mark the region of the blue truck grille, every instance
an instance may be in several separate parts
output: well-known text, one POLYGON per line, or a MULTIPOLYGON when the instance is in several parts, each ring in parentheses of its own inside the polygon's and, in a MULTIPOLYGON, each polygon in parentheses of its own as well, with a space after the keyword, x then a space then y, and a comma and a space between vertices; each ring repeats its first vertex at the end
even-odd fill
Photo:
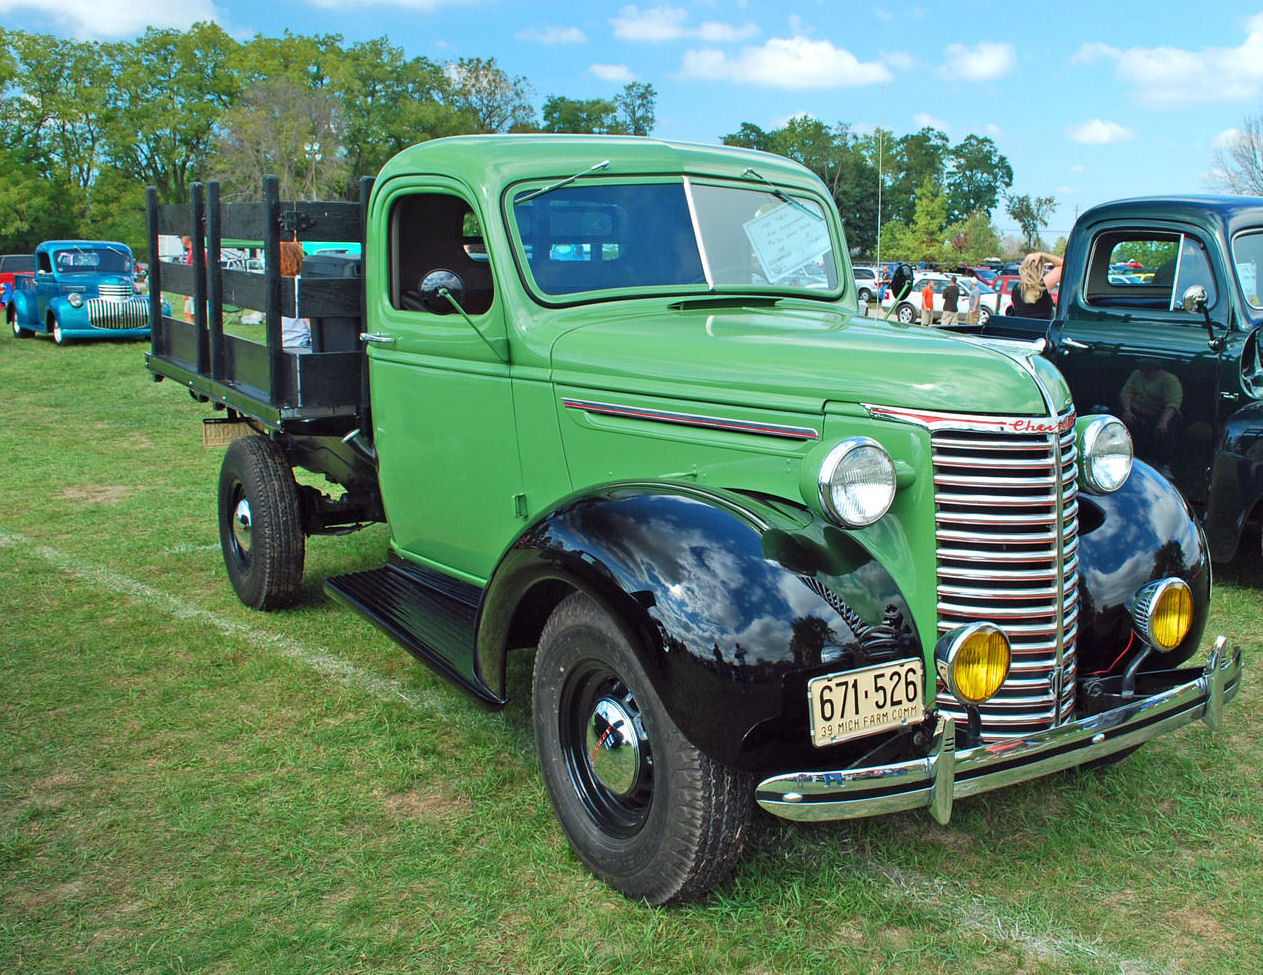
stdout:
MULTIPOLYGON (((984 432, 938 428, 931 434, 936 508, 938 631, 942 633, 971 622, 988 620, 1003 628, 1011 641, 1013 660, 1010 675, 999 694, 980 708, 984 739, 994 741, 1044 730, 1071 717, 1075 702, 1076 646, 1079 599, 1078 544, 1077 451, 1072 413, 1055 424, 1063 432, 1039 433, 984 432)), ((962 721, 966 713, 951 695, 940 687, 939 710, 962 721)))
POLYGON ((90 323, 94 328, 111 329, 126 329, 148 326, 148 300, 143 297, 131 297, 124 300, 108 297, 88 298, 84 304, 88 314, 90 323))

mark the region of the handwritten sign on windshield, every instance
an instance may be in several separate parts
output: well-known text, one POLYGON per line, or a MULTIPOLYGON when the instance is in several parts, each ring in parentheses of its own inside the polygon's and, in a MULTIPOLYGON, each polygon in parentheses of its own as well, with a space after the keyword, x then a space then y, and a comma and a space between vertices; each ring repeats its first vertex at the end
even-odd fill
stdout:
POLYGON ((769 281, 775 283, 789 276, 807 264, 817 260, 828 251, 831 245, 826 222, 821 215, 808 211, 805 205, 783 204, 746 222, 742 227, 769 281))

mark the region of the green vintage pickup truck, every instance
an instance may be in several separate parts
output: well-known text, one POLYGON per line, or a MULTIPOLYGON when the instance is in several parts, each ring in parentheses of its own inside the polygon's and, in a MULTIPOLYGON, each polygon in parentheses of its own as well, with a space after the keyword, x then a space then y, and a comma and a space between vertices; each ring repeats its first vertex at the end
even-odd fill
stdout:
POLYGON ((306 536, 385 520, 392 541, 383 567, 326 579, 326 587, 487 708, 505 704, 507 654, 534 649, 533 716, 542 776, 573 851, 597 874, 630 897, 660 903, 703 895, 734 867, 755 807, 795 820, 832 820, 921 808, 945 823, 957 799, 1083 763, 1104 764, 1190 721, 1218 723, 1241 678, 1241 658, 1219 637, 1204 663, 1181 668, 1201 648, 1212 584, 1204 536, 1177 491, 1132 454, 1124 427, 1110 415, 1077 415, 1064 380, 1033 345, 986 341, 861 317, 841 226, 824 186, 801 166, 766 154, 632 138, 521 136, 440 139, 399 153, 354 204, 282 202, 272 181, 261 204, 220 204, 217 185, 195 187, 191 205, 162 207, 150 192, 150 253, 163 233, 194 237, 193 265, 154 264, 151 370, 216 409, 205 428, 208 443, 228 443, 219 484, 219 526, 228 575, 243 602, 267 610, 297 597, 306 536), (362 240, 361 275, 280 277, 281 240, 362 240), (220 268, 224 237, 263 239, 267 275, 220 268), (266 310, 266 343, 223 329, 223 303, 266 310), (163 289, 194 295, 195 322, 165 318, 156 302, 163 289), (286 348, 282 320, 301 315, 311 322, 310 348, 286 348), (326 476, 328 493, 295 483, 295 467, 326 476))

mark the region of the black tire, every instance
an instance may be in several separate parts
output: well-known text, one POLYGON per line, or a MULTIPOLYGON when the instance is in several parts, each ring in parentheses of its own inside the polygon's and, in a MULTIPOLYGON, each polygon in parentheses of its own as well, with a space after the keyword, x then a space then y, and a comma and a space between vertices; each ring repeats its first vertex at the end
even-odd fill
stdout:
POLYGON ((558 818, 577 856, 593 873, 630 898, 657 905, 702 896, 731 871, 744 845, 752 811, 751 779, 716 762, 692 746, 667 715, 629 643, 615 621, 581 592, 564 599, 550 616, 539 642, 533 680, 533 720, 542 776, 558 818))
POLYGON ((907 303, 899 304, 896 314, 898 321, 905 324, 912 324, 916 322, 918 313, 916 308, 912 305, 907 303))
POLYGON ((31 338, 34 334, 33 330, 27 329, 19 325, 16 315, 11 314, 10 321, 14 337, 20 339, 31 338))
POLYGON ((305 544, 298 490, 293 473, 280 446, 265 436, 249 436, 230 443, 221 468, 218 496, 220 540, 228 576, 241 602, 256 609, 269 610, 291 604, 298 593, 303 571, 305 544))
POLYGON ((873 300, 873 296, 871 290, 865 287, 860 287, 857 292, 857 296, 859 301, 864 304, 868 304, 873 300))
POLYGON ((70 344, 71 340, 62 330, 59 319, 54 316, 51 331, 55 343, 59 346, 64 347, 70 344))
POLYGON ((980 306, 978 324, 985 326, 987 325, 992 314, 991 310, 984 306, 980 306))

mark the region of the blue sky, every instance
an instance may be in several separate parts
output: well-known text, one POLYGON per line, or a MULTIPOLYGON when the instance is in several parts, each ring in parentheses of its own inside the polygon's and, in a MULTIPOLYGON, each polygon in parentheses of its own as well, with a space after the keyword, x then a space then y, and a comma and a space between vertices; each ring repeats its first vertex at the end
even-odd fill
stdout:
MULTIPOLYGON (((1060 205, 1045 234, 1050 242, 1070 229, 1077 212, 1098 202, 1134 194, 1209 191, 1214 150, 1247 116, 1263 111, 1263 0, 1135 3, 1065 1, 1044 5, 991 2, 911 5, 883 2, 651 0, 643 3, 488 0, 72 0, 0 0, 0 24, 76 38, 133 38, 148 25, 185 27, 196 20, 213 20, 243 40, 257 33, 341 33, 348 42, 385 35, 407 52, 442 62, 468 56, 494 57, 505 71, 532 81, 537 109, 550 94, 584 98, 615 95, 628 81, 652 82, 658 93, 656 136, 711 144, 748 121, 770 130, 799 112, 867 131, 880 124, 900 135, 930 124, 957 141, 971 132, 990 136, 1014 166, 1014 192, 1056 197, 1060 205)), ((997 212, 996 225, 1015 232, 1012 218, 997 212)))

